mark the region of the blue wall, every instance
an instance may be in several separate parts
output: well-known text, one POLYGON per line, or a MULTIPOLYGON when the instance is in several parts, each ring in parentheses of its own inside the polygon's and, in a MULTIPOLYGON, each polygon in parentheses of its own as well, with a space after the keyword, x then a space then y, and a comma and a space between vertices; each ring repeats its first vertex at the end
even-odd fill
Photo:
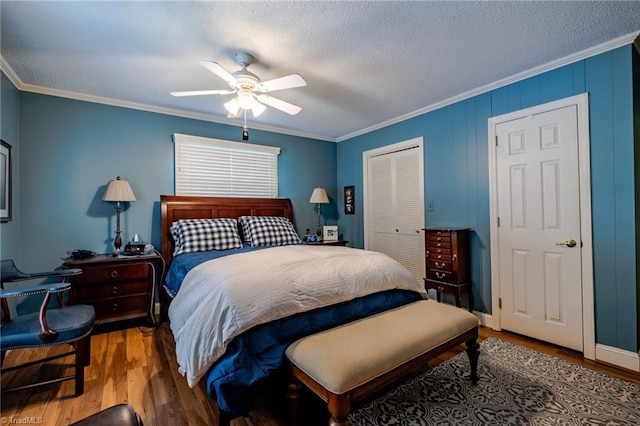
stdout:
POLYGON ((18 176, 20 167, 19 123, 19 92, 4 74, 0 72, 0 138, 4 141, 12 146, 12 182, 14 198, 12 205, 12 219, 11 221, 0 224, 0 259, 18 258, 20 251, 20 240, 19 236, 20 216, 20 208, 19 204, 16 200, 16 194, 19 194, 19 183, 18 176))
MULTIPOLYGON (((69 250, 83 248, 103 253, 112 251, 115 225, 115 205, 100 201, 106 184, 118 175, 129 181, 138 201, 124 205, 121 222, 125 242, 137 232, 142 239, 160 247, 160 194, 174 194, 174 145, 171 137, 174 132, 237 141, 241 140, 241 131, 238 127, 51 96, 20 92, 19 97, 19 134, 21 154, 19 179, 21 187, 18 195, 21 208, 19 240, 22 248, 17 264, 27 270, 43 270, 59 266, 69 250)), ((315 227, 317 220, 315 205, 308 203, 313 187, 322 186, 335 198, 336 186, 336 143, 250 129, 250 143, 280 146, 279 167, 279 197, 292 199, 295 217, 299 231, 315 227)), ((16 237, 6 243, 14 245, 16 237)))
MULTIPOLYGON (((596 337, 598 343, 633 351, 638 351, 638 262, 636 252, 636 231, 634 155, 632 76, 633 47, 629 45, 530 78, 343 142, 338 144, 338 186, 355 185, 357 194, 356 215, 341 217, 339 225, 346 238, 361 248, 365 242, 362 220, 362 153, 371 149, 420 136, 424 137, 425 200, 434 200, 435 210, 426 212, 425 222, 429 226, 463 226, 472 228, 472 276, 476 310, 491 313, 490 240, 488 147, 488 118, 587 92, 590 97, 590 134, 591 148, 596 337)), ((337 207, 342 209, 342 199, 337 207)))

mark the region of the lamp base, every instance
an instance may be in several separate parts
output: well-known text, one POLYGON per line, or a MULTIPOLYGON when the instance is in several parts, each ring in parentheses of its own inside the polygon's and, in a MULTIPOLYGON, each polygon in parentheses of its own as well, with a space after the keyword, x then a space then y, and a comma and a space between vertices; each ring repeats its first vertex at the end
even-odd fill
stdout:
POLYGON ((121 250, 122 245, 122 241, 121 236, 120 237, 121 231, 119 230, 115 232, 116 236, 114 240, 114 246, 115 250, 112 254, 113 257, 117 257, 119 254, 121 250))

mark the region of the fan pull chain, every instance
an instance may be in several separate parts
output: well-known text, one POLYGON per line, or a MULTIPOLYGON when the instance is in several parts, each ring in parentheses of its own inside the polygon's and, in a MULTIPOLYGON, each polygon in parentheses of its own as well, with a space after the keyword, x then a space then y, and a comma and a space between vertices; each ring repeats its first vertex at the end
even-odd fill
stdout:
POLYGON ((247 112, 244 109, 244 124, 242 134, 242 139, 246 141, 247 140, 249 140, 249 133, 246 121, 247 112))

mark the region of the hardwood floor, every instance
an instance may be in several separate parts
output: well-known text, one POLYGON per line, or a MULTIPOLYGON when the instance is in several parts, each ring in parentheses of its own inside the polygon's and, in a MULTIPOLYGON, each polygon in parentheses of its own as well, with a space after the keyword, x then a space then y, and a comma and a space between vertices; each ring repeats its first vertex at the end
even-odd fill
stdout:
MULTIPOLYGON (((142 326, 96 334, 92 338, 91 364, 86 370, 85 393, 77 398, 73 398, 73 382, 69 381, 36 390, 20 391, 3 395, 0 410, 2 424, 25 423, 57 426, 69 424, 116 404, 128 402, 139 412, 146 426, 197 425, 214 425, 214 412, 202 387, 189 389, 184 378, 178 373, 174 352, 174 341, 168 324, 164 323, 157 329, 142 326)), ((480 340, 493 336, 561 358, 607 374, 640 384, 640 374, 586 360, 578 353, 506 332, 498 332, 481 327, 480 340)), ((267 392, 248 417, 234 420, 232 426, 274 426, 287 425, 286 400, 275 392, 267 392)), ((11 372, 2 376, 2 387, 26 382, 35 377, 51 377, 72 368, 70 357, 57 360, 45 368, 33 367, 20 373, 11 372)), ((304 393, 301 410, 306 426, 326 425, 328 417, 324 403, 312 394, 304 393)), ((64 347, 37 351, 12 351, 7 354, 5 366, 34 359, 46 354, 63 352, 64 347)), ((431 362, 431 366, 450 358, 465 349, 460 346, 431 362)))

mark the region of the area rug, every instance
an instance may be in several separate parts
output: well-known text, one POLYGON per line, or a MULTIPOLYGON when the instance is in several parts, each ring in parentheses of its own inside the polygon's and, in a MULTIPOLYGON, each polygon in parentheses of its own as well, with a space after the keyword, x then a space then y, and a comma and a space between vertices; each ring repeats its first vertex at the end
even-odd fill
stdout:
POLYGON ((608 376, 563 360, 494 338, 489 338, 482 342, 478 368, 479 382, 474 387, 469 380, 469 361, 464 352, 420 375, 413 378, 377 399, 360 407, 349 416, 351 426, 431 425, 640 425, 640 385, 608 376))

